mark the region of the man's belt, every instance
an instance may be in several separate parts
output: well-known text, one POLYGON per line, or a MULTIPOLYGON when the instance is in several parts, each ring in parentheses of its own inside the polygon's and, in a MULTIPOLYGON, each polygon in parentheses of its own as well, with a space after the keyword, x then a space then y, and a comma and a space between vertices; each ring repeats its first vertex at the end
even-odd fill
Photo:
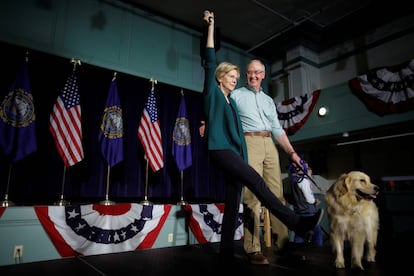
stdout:
POLYGON ((247 136, 256 136, 267 137, 271 137, 271 135, 272 135, 270 131, 260 131, 256 132, 245 132, 244 135, 247 136))

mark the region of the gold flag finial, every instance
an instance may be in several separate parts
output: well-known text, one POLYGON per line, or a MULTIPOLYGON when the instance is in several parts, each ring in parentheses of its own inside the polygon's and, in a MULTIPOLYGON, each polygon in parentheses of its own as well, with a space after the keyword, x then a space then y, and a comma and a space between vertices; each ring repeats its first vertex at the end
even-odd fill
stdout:
POLYGON ((153 89, 156 83, 157 85, 157 80, 151 77, 150 80, 150 82, 152 83, 152 87, 153 89))
POLYGON ((70 61, 72 64, 73 62, 73 71, 77 70, 76 69, 76 66, 79 65, 79 66, 81 65, 81 61, 78 59, 74 59, 73 57, 70 61))

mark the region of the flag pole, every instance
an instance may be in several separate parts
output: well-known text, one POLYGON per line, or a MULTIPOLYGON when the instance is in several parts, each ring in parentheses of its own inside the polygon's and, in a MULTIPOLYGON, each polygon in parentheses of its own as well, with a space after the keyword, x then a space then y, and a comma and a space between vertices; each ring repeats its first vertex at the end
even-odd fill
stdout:
POLYGON ((118 95, 118 91, 116 81, 117 72, 114 72, 113 77, 111 81, 106 103, 106 104, 102 118, 98 140, 101 145, 101 150, 104 158, 107 162, 106 190, 105 199, 99 202, 102 205, 115 205, 114 201, 109 200, 109 187, 111 179, 110 175, 111 171, 111 167, 122 161, 123 157, 123 125, 121 103, 118 95))
POLYGON ((108 164, 107 172, 107 176, 106 193, 105 200, 101 201, 100 204, 105 205, 113 205, 116 203, 110 200, 109 199, 109 190, 110 174, 110 165, 108 164))
MULTIPOLYGON (((143 199, 140 203, 143 205, 152 205, 153 203, 148 200, 148 178, 149 162, 148 158, 144 155, 144 157, 146 161, 146 172, 145 181, 145 185, 144 190, 145 188, 144 195, 144 201, 143 199)), ((149 81, 151 82, 152 89, 154 89, 155 85, 156 83, 157 85, 157 80, 151 77, 149 81)))
POLYGON ((153 205, 153 203, 148 200, 148 167, 149 163, 147 158, 145 158, 146 160, 146 168, 145 183, 144 200, 140 202, 143 205, 153 205))
POLYGON ((15 205, 12 201, 8 200, 8 196, 10 183, 12 167, 12 164, 10 164, 9 168, 9 172, 7 184, 6 190, 5 194, 4 199, 5 200, 1 201, 1 206, 4 207, 14 206, 15 205))
POLYGON ((183 183, 183 170, 180 171, 181 188, 181 194, 180 201, 176 204, 178 205, 182 205, 182 206, 187 204, 186 201, 184 201, 183 183))
MULTIPOLYGON (((73 71, 71 75, 67 80, 66 84, 62 92, 58 97, 57 101, 53 107, 53 111, 49 118, 49 127, 58 148, 62 146, 59 141, 59 136, 64 135, 60 130, 62 126, 62 120, 57 118, 64 117, 70 119, 64 124, 72 124, 78 122, 73 122, 73 120, 79 120, 80 124, 80 117, 76 116, 71 116, 67 115, 67 112, 74 114, 80 114, 80 104, 75 102, 79 101, 76 99, 78 91, 75 74, 77 65, 81 66, 81 60, 72 58, 69 62, 73 64, 73 71), (65 107, 63 108, 59 108, 59 99, 65 95, 68 91, 70 95, 70 101, 77 103, 69 109, 65 107), (72 108, 79 111, 72 112, 72 108)), ((63 171, 60 200, 56 201, 53 205, 65 206, 71 204, 64 199, 64 191, 66 176, 66 170, 75 163, 80 162, 83 158, 83 149, 80 145, 80 151, 75 154, 73 153, 71 148, 66 148, 66 146, 59 152, 64 162, 63 171), (68 154, 72 155, 77 156, 76 160, 69 161, 68 154)), ((78 143, 77 138, 81 144, 82 134, 81 129, 79 133, 73 132, 71 133, 70 137, 72 137, 70 143, 78 143)))
POLYGON ((63 206, 70 205, 70 202, 65 200, 64 197, 64 190, 66 174, 66 166, 64 165, 63 175, 62 182, 61 193, 60 200, 56 201, 54 204, 54 205, 63 206))
MULTIPOLYGON (((184 169, 182 170, 180 170, 180 194, 181 192, 180 201, 176 204, 179 205, 183 206, 187 204, 184 200, 184 191, 183 186, 184 172, 183 174, 184 169)), ((182 88, 180 92, 181 93, 182 101, 184 98, 184 92, 182 88)), ((180 103, 179 115, 180 115, 181 109, 181 105, 180 103)), ((185 111, 185 117, 187 116, 185 111)), ((179 117, 178 115, 177 118, 179 117)), ((178 163, 177 164, 178 166, 178 163)))

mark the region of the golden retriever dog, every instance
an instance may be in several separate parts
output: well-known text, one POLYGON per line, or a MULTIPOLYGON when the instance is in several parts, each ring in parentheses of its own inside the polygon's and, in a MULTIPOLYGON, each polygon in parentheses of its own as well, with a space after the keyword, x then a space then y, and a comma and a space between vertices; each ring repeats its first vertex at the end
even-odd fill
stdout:
POLYGON ((379 187, 371 182, 370 177, 366 174, 360 171, 353 171, 342 174, 328 190, 325 196, 329 225, 331 246, 335 255, 335 264, 336 268, 345 268, 344 251, 345 240, 349 242, 351 253, 351 267, 363 270, 362 262, 363 256, 367 262, 375 262, 376 252, 376 246, 379 227, 379 215, 377 206, 373 201, 377 196, 379 192, 379 187))

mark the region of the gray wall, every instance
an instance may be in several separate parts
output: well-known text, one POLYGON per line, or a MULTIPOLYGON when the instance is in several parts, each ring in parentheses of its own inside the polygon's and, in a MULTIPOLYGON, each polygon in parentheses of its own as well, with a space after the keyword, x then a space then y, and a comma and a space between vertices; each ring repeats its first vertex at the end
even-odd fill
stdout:
MULTIPOLYGON (((105 1, 93 0, 54 0, 45 1, 27 0, 7 0, 0 3, 0 40, 11 44, 17 45, 63 57, 80 59, 81 62, 149 79, 154 78, 160 82, 195 91, 201 92, 203 80, 203 70, 200 59, 200 42, 202 21, 200 16, 200 31, 186 28, 175 23, 152 15, 118 1, 109 0, 105 1)), ((221 48, 218 54, 218 61, 230 60, 243 68, 251 57, 237 48, 225 43, 221 43, 221 48)))

